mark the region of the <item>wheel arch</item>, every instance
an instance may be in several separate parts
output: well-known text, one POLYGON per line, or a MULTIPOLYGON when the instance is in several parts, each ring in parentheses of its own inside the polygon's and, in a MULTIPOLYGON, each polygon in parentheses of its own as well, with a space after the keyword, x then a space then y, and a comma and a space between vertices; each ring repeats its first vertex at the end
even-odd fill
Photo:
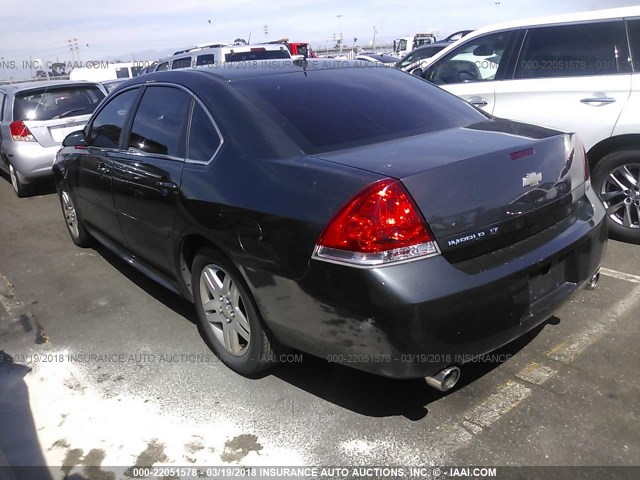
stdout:
POLYGON ((624 134, 626 135, 621 135, 610 137, 594 145, 587 153, 590 168, 593 169, 600 160, 607 155, 613 152, 621 150, 627 150, 636 148, 640 150, 640 134, 624 134))

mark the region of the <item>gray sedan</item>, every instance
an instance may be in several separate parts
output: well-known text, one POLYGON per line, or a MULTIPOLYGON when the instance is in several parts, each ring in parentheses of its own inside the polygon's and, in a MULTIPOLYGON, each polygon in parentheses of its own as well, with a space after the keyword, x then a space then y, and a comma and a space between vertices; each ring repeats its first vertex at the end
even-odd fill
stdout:
POLYGON ((20 197, 29 196, 34 180, 52 175, 51 169, 55 155, 67 134, 82 129, 99 103, 105 96, 105 88, 97 83, 65 81, 48 81, 46 82, 28 82, 0 86, 0 169, 8 173, 15 192, 20 197))

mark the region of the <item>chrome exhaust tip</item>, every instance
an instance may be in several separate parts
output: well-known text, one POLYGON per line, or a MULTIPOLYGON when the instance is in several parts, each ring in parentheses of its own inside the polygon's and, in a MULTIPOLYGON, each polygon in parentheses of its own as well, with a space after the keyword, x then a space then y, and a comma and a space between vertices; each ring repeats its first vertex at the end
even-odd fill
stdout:
POLYGON ((598 270, 587 282, 585 286, 586 291, 587 290, 594 290, 596 287, 598 283, 600 277, 600 273, 598 270))
POLYGON ((461 373, 460 369, 456 366, 452 366, 444 369, 440 372, 433 376, 425 377, 425 380, 428 385, 443 392, 445 392, 453 388, 459 380, 461 373))

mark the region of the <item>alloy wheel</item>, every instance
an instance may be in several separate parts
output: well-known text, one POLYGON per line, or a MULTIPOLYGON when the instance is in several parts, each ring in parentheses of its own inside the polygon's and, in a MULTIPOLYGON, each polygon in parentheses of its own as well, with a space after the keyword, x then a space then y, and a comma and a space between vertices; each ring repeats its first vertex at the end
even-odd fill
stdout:
POLYGON ((612 170, 603 183, 601 189, 600 196, 607 210, 607 214, 613 221, 622 226, 635 229, 640 228, 640 163, 624 164, 612 170))
POLYGON ((9 168, 11 182, 13 187, 16 192, 19 192, 19 185, 17 175, 13 166, 10 163, 9 168))
POLYGON ((200 279, 200 296, 204 312, 208 323, 217 341, 224 347, 226 351, 235 356, 241 356, 246 353, 250 343, 251 330, 248 315, 248 311, 241 293, 231 276, 219 265, 210 264, 203 269, 200 279))
POLYGON ((64 213, 65 220, 67 227, 73 238, 79 238, 79 225, 76 210, 72 200, 68 191, 64 190, 61 192, 61 196, 64 213))

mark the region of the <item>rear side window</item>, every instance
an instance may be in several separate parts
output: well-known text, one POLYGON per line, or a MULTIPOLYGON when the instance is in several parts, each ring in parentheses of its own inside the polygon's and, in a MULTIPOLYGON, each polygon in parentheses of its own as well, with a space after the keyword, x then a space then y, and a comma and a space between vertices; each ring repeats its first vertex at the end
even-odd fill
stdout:
POLYGON ((202 66, 211 65, 215 64, 215 55, 213 54, 202 54, 204 55, 199 55, 197 56, 196 65, 198 66, 202 66))
POLYGON ((259 60, 281 59, 290 58, 290 55, 287 49, 275 50, 268 50, 261 48, 255 48, 250 51, 226 53, 225 58, 226 62, 239 62, 259 60))
POLYGON ((122 130, 138 95, 138 89, 133 89, 119 94, 110 100, 98 114, 93 121, 91 125, 88 137, 88 145, 103 148, 118 148, 122 130))
POLYGON ((15 99, 13 111, 13 121, 24 120, 40 121, 65 118, 74 116, 91 114, 105 95, 97 86, 75 86, 73 87, 50 87, 18 93, 15 99))
POLYGON ((188 147, 189 151, 188 158, 198 162, 208 162, 213 156, 221 145, 221 140, 217 130, 203 108, 196 102, 194 107, 191 124, 188 147))
POLYGON ((190 68, 191 66, 191 59, 190 57, 186 57, 184 58, 176 59, 172 61, 171 70, 180 69, 190 68))
POLYGON ((235 82, 236 87, 254 103, 260 107, 307 153, 315 153, 381 142, 388 140, 468 125, 486 120, 485 116, 462 100, 431 85, 423 80, 394 69, 370 67, 354 67, 302 72, 253 78, 235 82))
POLYGON ((536 28, 528 30, 517 64, 515 78, 548 78, 555 77, 601 75, 630 72, 627 43, 623 21, 556 26, 536 28))
POLYGON ((147 88, 135 116, 129 140, 129 148, 140 152, 184 158, 185 154, 186 132, 189 114, 191 108, 192 96, 183 90, 176 88, 159 86, 147 88))
POLYGON ((499 68, 507 62, 506 53, 514 34, 513 32, 498 32, 473 39, 462 45, 437 62, 429 71, 427 80, 439 85, 465 83, 484 81, 492 81, 499 78, 499 68))
POLYGON ((127 67, 118 67, 120 68, 116 68, 116 77, 119 79, 129 78, 129 71, 127 67))
POLYGON ((627 25, 628 29, 629 41, 631 49, 631 54, 633 62, 635 72, 640 72, 640 19, 636 20, 628 21, 627 25))

